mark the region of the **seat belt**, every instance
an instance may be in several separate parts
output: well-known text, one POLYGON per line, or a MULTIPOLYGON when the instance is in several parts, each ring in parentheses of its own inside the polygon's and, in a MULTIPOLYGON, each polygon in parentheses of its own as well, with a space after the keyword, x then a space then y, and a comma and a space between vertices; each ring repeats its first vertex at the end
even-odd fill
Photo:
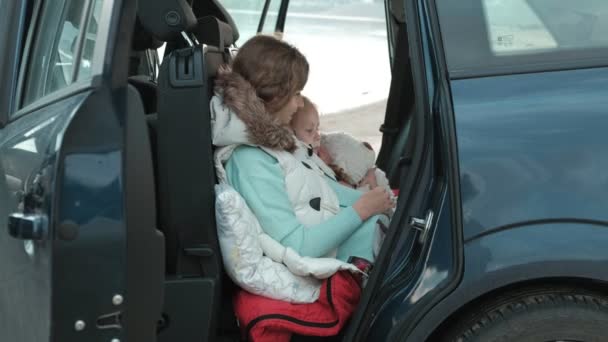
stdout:
POLYGON ((162 221, 165 225, 168 247, 168 272, 184 276, 202 275, 211 278, 219 278, 221 270, 219 250, 216 234, 214 204, 215 200, 214 193, 215 175, 213 165, 213 153, 211 147, 211 136, 207 77, 202 46, 195 46, 174 51, 163 62, 159 79, 158 116, 158 142, 160 189, 163 196, 161 202, 162 221))
POLYGON ((391 151, 389 147, 393 145, 399 132, 411 111, 409 110, 414 99, 411 89, 413 89, 413 82, 410 71, 411 67, 409 56, 409 46, 406 27, 406 23, 399 23, 395 51, 395 56, 391 72, 391 82, 384 123, 380 127, 380 132, 382 132, 382 145, 377 160, 377 166, 383 170, 390 157, 391 151))

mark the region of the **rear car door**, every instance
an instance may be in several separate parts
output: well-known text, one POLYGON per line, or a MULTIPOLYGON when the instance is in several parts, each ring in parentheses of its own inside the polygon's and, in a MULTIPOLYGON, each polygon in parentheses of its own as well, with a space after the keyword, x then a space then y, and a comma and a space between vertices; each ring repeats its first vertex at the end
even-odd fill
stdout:
POLYGON ((4 69, 0 99, 0 315, 0 341, 109 341, 113 339, 154 340, 161 306, 163 269, 162 238, 155 230, 153 181, 149 146, 135 138, 145 133, 145 123, 135 122, 138 115, 143 119, 141 100, 126 87, 126 79, 130 39, 117 39, 120 31, 131 30, 135 16, 135 3, 107 0, 75 0, 48 1, 19 0, 2 3, 0 59, 4 69))
POLYGON ((606 93, 608 70, 608 3, 601 0, 591 0, 578 3, 561 0, 525 0, 509 1, 472 0, 456 4, 446 1, 436 1, 446 53, 455 115, 461 173, 464 220, 464 240, 470 241, 504 227, 524 227, 536 222, 567 222, 572 219, 606 221, 605 181, 602 176, 607 162, 605 128, 608 123, 606 93))

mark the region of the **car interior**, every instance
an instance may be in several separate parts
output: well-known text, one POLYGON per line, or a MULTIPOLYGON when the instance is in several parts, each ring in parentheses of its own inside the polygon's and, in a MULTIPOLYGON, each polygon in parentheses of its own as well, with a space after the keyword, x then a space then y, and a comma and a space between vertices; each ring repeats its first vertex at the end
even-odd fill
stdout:
MULTIPOLYGON (((156 283, 164 285, 164 289, 150 289, 164 295, 163 317, 158 323, 158 339, 167 341, 203 338, 207 332, 217 340, 240 340, 240 334, 232 308, 231 295, 237 288, 224 272, 215 224, 214 187, 216 183, 211 136, 209 105, 213 92, 214 79, 220 64, 229 63, 238 47, 239 31, 229 14, 217 0, 193 3, 191 8, 182 6, 183 2, 173 2, 172 13, 181 20, 179 25, 172 26, 157 20, 158 13, 167 13, 153 1, 139 8, 132 39, 132 50, 129 55, 128 99, 131 124, 127 131, 127 143, 139 146, 135 150, 149 150, 153 172, 148 181, 154 184, 152 191, 136 196, 153 196, 156 200, 156 226, 164 237, 164 270, 150 270, 146 274, 151 277, 165 277, 156 283), (154 70, 156 50, 166 42, 165 55, 158 70, 154 70), (185 334, 183 327, 199 326, 201 331, 185 334), (137 141, 147 136, 146 142, 137 141)), ((377 165, 385 170, 393 188, 399 188, 403 166, 411 164, 411 152, 415 138, 409 133, 414 114, 411 68, 410 63, 396 63, 387 108, 387 119, 381 129, 384 135, 382 145, 395 147, 381 150, 377 165), (404 108, 409 108, 409 115, 401 115, 404 108)), ((403 23, 403 13, 395 5, 392 18, 396 24, 403 23)), ((158 234, 151 230, 147 232, 148 243, 159 244, 158 234)), ((409 61, 406 48, 399 49, 395 58, 409 61)), ((401 37, 398 46, 407 45, 407 38, 400 29, 394 33, 401 37)), ((294 337, 294 340, 315 340, 309 337, 294 337)), ((130 166, 135 168, 142 167, 141 161, 130 166)))
MULTIPOLYGON (((124 319, 128 326, 156 324, 158 341, 212 340, 217 341, 240 341, 241 336, 232 305, 232 295, 237 289, 223 269, 215 221, 215 176, 209 105, 218 68, 224 63, 229 63, 238 49, 239 31, 234 21, 218 0, 200 1, 173 0, 140 2, 133 30, 130 51, 118 52, 129 58, 123 70, 128 73, 124 170, 128 229, 127 233, 128 255, 127 276, 128 292, 146 294, 131 298, 129 311, 124 319), (158 65, 157 49, 166 43, 162 64, 158 65), (157 302, 138 302, 135 298, 159 298, 157 302), (163 312, 160 321, 156 312, 163 312)), ((377 166, 385 171, 392 187, 397 190, 404 183, 407 168, 416 168, 414 149, 418 136, 409 132, 420 125, 416 122, 412 70, 409 61, 403 9, 395 0, 389 8, 393 36, 398 37, 394 46, 393 69, 385 121, 380 129, 383 133, 382 146, 377 161, 377 166)), ((17 167, 34 168, 28 165, 6 163, 2 166, 8 175, 26 174, 17 167)), ((22 188, 20 179, 8 176, 6 185, 12 195, 22 188)), ((55 79, 64 80, 64 63, 55 63, 61 67, 52 69, 55 79)), ((373 274, 363 294, 369 300, 374 280, 373 274)), ((296 341, 330 340, 294 335, 296 341)), ((361 305, 351 322, 365 315, 365 307, 361 305)), ((341 340, 354 324, 350 323, 336 339, 341 340)), ((89 48, 95 44, 85 43, 85 57, 94 53, 89 48)), ((376 261, 378 266, 389 254, 385 250, 376 261)), ((33 153, 20 149, 14 149, 14 153, 33 153)), ((69 50, 79 50, 76 46, 68 44, 69 50)), ((17 155, 14 160, 25 160, 17 155)), ((92 27, 98 25, 94 18, 92 27)))

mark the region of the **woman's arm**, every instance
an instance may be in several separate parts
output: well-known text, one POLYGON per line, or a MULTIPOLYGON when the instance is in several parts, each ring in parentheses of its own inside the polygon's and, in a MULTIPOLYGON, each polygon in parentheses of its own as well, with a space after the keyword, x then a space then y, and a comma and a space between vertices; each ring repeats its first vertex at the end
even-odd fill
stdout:
POLYGON ((284 245, 292 248, 303 256, 318 257, 325 255, 343 243, 362 223, 361 219, 355 210, 350 206, 343 209, 336 215, 326 221, 314 226, 306 227, 300 223, 296 217, 291 203, 287 195, 283 171, 275 159, 257 147, 243 146, 236 149, 226 165, 227 176, 230 183, 243 197, 259 221, 265 232, 284 245))
POLYGON ((340 204, 348 206, 352 206, 359 200, 363 193, 358 190, 344 185, 338 182, 332 180, 328 180, 327 182, 337 195, 340 200, 340 204))

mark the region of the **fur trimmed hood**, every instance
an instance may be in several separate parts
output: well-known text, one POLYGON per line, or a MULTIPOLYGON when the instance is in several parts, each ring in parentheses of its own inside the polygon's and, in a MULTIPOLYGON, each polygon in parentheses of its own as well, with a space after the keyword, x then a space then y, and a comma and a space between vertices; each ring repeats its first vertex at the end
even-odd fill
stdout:
POLYGON ((252 85, 240 75, 226 68, 222 68, 218 73, 215 86, 215 95, 211 102, 211 109, 213 140, 215 146, 225 146, 233 144, 248 144, 260 146, 275 150, 284 150, 292 153, 296 148, 295 138, 292 132, 266 111, 263 101, 258 97, 252 85))

